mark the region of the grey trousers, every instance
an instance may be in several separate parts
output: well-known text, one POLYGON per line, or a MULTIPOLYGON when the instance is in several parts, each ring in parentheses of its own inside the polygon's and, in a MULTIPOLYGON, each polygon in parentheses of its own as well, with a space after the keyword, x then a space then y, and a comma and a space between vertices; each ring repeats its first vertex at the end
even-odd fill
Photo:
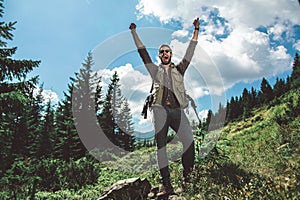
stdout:
POLYGON ((192 131, 187 117, 182 109, 178 108, 174 109, 170 108, 166 108, 157 106, 152 106, 154 128, 155 134, 155 138, 157 146, 157 161, 163 183, 165 181, 170 181, 170 175, 168 167, 168 159, 166 150, 167 140, 167 134, 170 126, 176 133, 183 146, 182 160, 183 170, 183 175, 190 173, 190 172, 194 165, 195 154, 194 149, 194 143, 192 131))

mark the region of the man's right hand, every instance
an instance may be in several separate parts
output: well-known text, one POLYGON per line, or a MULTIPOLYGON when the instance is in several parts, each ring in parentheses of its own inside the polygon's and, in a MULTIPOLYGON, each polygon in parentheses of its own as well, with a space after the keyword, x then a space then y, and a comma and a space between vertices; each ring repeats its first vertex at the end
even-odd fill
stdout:
POLYGON ((131 23, 129 27, 130 30, 136 29, 136 24, 135 23, 131 23))
POLYGON ((141 48, 145 48, 145 47, 138 36, 137 32, 136 31, 136 25, 135 23, 131 23, 129 27, 129 29, 132 31, 130 31, 132 35, 137 48, 139 49, 141 48))

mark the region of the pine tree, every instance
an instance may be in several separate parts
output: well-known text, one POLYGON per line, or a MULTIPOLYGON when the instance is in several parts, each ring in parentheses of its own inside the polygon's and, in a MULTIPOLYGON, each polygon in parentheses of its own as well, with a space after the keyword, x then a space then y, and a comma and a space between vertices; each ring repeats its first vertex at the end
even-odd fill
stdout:
POLYGON ((43 158, 52 157, 53 151, 54 128, 54 111, 51 104, 51 101, 48 101, 45 112, 44 117, 41 124, 41 128, 39 133, 38 136, 39 136, 37 142, 38 146, 36 156, 38 159, 43 158))
POLYGON ((29 149, 28 150, 31 157, 37 156, 36 155, 38 147, 37 143, 38 143, 37 139, 41 131, 42 115, 44 105, 43 104, 43 99, 42 92, 43 90, 41 86, 36 94, 33 92, 30 94, 31 98, 30 97, 31 101, 29 102, 28 103, 27 108, 24 113, 26 115, 27 129, 29 138, 28 139, 28 143, 25 147, 29 149))
POLYGON ((233 121, 233 120, 237 119, 242 116, 243 112, 242 98, 237 96, 235 97, 231 97, 231 99, 229 103, 227 105, 227 114, 226 119, 227 117, 227 122, 233 121))
POLYGON ((261 104, 265 104, 270 102, 274 97, 274 96, 273 90, 269 83, 265 78, 263 78, 261 84, 261 90, 259 94, 259 101, 261 104))
POLYGON ((99 135, 100 130, 99 125, 97 118, 99 114, 101 107, 102 100, 101 97, 101 89, 100 80, 97 74, 92 71, 92 67, 94 64, 92 54, 90 51, 82 64, 82 68, 80 70, 76 75, 74 85, 72 99, 72 107, 75 121, 75 125, 82 141, 86 146, 89 151, 97 147, 99 143, 97 135, 99 135))
POLYGON ((120 142, 124 145, 122 145, 125 151, 133 151, 134 149, 135 140, 133 135, 134 131, 133 125, 131 112, 126 97, 121 107, 121 111, 119 114, 119 118, 118 127, 121 134, 119 138, 120 142))
POLYGON ((116 142, 117 146, 122 147, 120 148, 125 149, 125 144, 123 140, 123 138, 125 134, 121 127, 120 126, 122 118, 121 113, 122 106, 124 99, 124 98, 122 95, 119 82, 120 80, 118 75, 116 71, 111 79, 117 80, 114 85, 111 102, 112 108, 111 106, 113 119, 114 123, 114 135, 116 142))
POLYGON ((95 110, 95 97, 97 82, 98 82, 97 77, 97 73, 93 73, 92 68, 93 64, 94 64, 91 51, 89 52, 87 57, 82 65, 83 66, 80 70, 78 74, 77 72, 75 78, 73 94, 74 94, 73 103, 73 107, 79 109, 76 111, 90 111, 94 112, 95 110))
MULTIPOLYGON (((221 103, 220 101, 218 111, 214 114, 213 121, 213 122, 215 125, 215 129, 217 129, 221 128, 224 124, 226 116, 226 107, 225 109, 221 103)), ((200 126, 197 127, 201 128, 201 124, 200 126)))
POLYGON ((109 140, 115 145, 120 147, 125 150, 130 151, 134 150, 134 139, 132 135, 133 133, 132 121, 131 120, 132 118, 127 100, 123 97, 121 91, 119 83, 119 77, 116 71, 111 79, 106 96, 104 103, 103 109, 99 117, 99 122, 101 126, 103 131, 109 140))
POLYGON ((71 82, 68 87, 68 94, 64 92, 64 99, 60 102, 59 102, 57 110, 55 116, 55 125, 56 123, 55 130, 57 136, 54 142, 54 155, 56 158, 60 158, 67 161, 71 158, 77 159, 82 157, 86 154, 86 149, 82 143, 76 129, 73 115, 72 110, 72 92, 73 88, 74 80, 75 79, 71 78, 71 82))
POLYGON ((212 126, 214 126, 211 124, 211 120, 213 116, 213 114, 212 110, 209 110, 204 124, 204 130, 209 131, 213 130, 212 126))
POLYGON ((95 99, 95 112, 97 117, 99 117, 101 112, 103 108, 104 100, 102 98, 102 91, 101 80, 101 76, 98 81, 96 86, 95 99))
POLYGON ((292 85, 292 81, 291 76, 287 76, 286 81, 285 87, 285 91, 287 91, 291 90, 292 85))
MULTIPOLYGON (((1 68, 0 73, 0 97, 5 93, 14 91, 18 90, 24 91, 24 89, 30 89, 32 85, 36 83, 36 77, 26 82, 26 75, 36 67, 38 67, 40 61, 24 60, 16 60, 11 57, 16 53, 17 47, 7 48, 7 44, 6 40, 12 40, 13 36, 12 31, 15 30, 15 26, 16 22, 10 22, 6 23, 2 21, 0 23, 0 64, 1 68), (20 82, 16 82, 16 80, 20 82)), ((3 0, 0 0, 0 18, 3 18, 4 8, 3 4, 3 0)))
POLYGON ((246 88, 244 88, 242 95, 243 112, 243 117, 244 119, 249 117, 251 113, 250 110, 251 112, 251 96, 246 88))
POLYGON ((274 95, 275 97, 279 97, 286 92, 285 85, 285 83, 283 79, 281 79, 277 78, 276 81, 276 83, 274 85, 274 95))
POLYGON ((116 87, 119 81, 119 78, 116 71, 110 81, 106 95, 103 107, 103 109, 98 119, 101 127, 103 131, 106 136, 113 144, 118 146, 118 142, 115 133, 117 127, 114 113, 115 113, 116 108, 113 106, 116 104, 113 100, 115 95, 116 95, 116 87))
MULTIPOLYGON (((37 76, 28 80, 26 75, 39 65, 40 61, 25 60, 17 60, 12 58, 18 47, 13 47, 11 48, 7 47, 7 42, 13 39, 12 31, 15 30, 15 26, 16 22, 7 22, 1 21, 0 24, 0 98, 0 152, 1 167, 0 168, 0 174, 8 168, 15 158, 17 156, 23 156, 23 154, 29 155, 28 149, 24 148, 28 142, 29 138, 28 125, 25 113, 33 97, 29 95, 33 90, 37 81, 37 76)), ((0 18, 3 18, 4 11, 3 0, 0 0, 0 18)))
POLYGON ((228 103, 227 101, 226 112, 226 123, 231 122, 234 118, 234 106, 235 102, 234 97, 231 97, 230 101, 228 103))
POLYGON ((300 57, 298 53, 296 53, 293 64, 293 70, 291 76, 291 87, 292 89, 296 89, 300 87, 300 57))
POLYGON ((251 87, 251 91, 250 96, 251 96, 250 107, 253 108, 257 106, 258 102, 258 94, 256 90, 255 91, 254 87, 251 87))

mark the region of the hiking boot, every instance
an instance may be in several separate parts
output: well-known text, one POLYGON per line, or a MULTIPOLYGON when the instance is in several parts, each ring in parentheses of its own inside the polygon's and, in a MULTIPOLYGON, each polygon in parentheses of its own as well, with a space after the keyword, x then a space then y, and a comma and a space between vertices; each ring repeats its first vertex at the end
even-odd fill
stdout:
POLYGON ((183 172, 182 187, 183 191, 186 191, 190 188, 191 184, 191 171, 185 171, 183 172))
POLYGON ((170 182, 165 182, 167 183, 163 183, 163 184, 159 192, 158 194, 157 192, 157 197, 161 197, 166 196, 173 194, 174 194, 174 190, 170 182))
POLYGON ((183 183, 190 183, 191 181, 191 175, 192 171, 183 171, 183 183))

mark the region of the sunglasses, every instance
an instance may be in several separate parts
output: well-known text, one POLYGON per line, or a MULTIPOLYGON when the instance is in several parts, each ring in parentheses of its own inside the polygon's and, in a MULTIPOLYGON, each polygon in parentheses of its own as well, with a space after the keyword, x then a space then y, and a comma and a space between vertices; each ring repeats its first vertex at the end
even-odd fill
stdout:
POLYGON ((159 53, 162 54, 165 52, 168 53, 172 53, 172 51, 167 49, 168 50, 159 50, 159 53))

